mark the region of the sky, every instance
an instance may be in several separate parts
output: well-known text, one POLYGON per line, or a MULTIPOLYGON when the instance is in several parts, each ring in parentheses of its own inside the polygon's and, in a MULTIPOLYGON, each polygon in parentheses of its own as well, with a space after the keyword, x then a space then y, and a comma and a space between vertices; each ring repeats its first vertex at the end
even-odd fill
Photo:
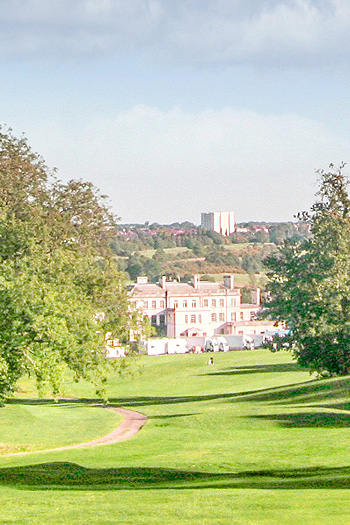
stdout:
POLYGON ((49 0, 0 0, 0 123, 11 128, 16 136, 24 134, 33 150, 39 153, 62 180, 81 179, 93 182, 109 199, 111 207, 122 223, 167 223, 189 221, 199 224, 201 211, 235 211, 237 221, 293 221, 297 212, 309 209, 317 191, 317 171, 350 160, 350 2, 346 0, 49 0))

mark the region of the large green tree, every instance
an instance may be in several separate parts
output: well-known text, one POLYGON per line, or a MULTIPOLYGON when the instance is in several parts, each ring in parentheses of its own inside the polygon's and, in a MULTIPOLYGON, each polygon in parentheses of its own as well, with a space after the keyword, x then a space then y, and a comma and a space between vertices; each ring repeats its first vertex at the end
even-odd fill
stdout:
POLYGON ((287 240, 280 248, 277 254, 268 260, 269 274, 268 295, 265 307, 265 316, 285 322, 290 330, 289 342, 300 364, 320 373, 343 374, 350 374, 350 201, 348 193, 348 181, 343 172, 343 165, 336 169, 332 164, 328 171, 319 171, 320 187, 316 195, 317 199, 309 212, 299 214, 299 218, 309 225, 311 237, 298 241, 287 240))
POLYGON ((56 394, 60 392, 63 372, 67 366, 74 371, 76 379, 85 378, 91 380, 99 393, 103 395, 109 366, 104 356, 104 334, 109 331, 126 344, 130 328, 135 328, 137 315, 129 310, 123 277, 118 271, 110 246, 115 232, 116 220, 96 188, 90 182, 72 181, 62 184, 47 167, 42 159, 30 149, 25 138, 17 139, 9 129, 0 128, 0 399, 10 395, 18 378, 27 373, 36 377, 39 388, 48 383, 56 394))

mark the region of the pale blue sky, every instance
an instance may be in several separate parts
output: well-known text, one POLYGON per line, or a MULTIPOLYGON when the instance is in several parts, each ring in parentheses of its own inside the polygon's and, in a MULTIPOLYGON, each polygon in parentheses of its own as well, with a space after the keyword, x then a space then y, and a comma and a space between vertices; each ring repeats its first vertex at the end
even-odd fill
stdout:
POLYGON ((50 167, 56 167, 61 179, 80 178, 93 181, 109 197, 113 209, 123 222, 169 222, 189 220, 199 224, 201 211, 234 210, 239 222, 250 220, 292 220, 295 213, 310 206, 317 187, 315 169, 350 160, 350 2, 343 0, 52 0, 0 0, 0 99, 1 121, 11 127, 17 135, 24 133, 32 147, 43 156, 50 167))

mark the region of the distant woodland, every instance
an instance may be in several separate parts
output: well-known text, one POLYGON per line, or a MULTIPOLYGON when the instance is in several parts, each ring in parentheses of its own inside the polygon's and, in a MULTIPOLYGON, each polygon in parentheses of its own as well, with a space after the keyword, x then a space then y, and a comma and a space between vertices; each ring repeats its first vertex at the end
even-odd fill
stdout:
POLYGON ((146 275, 152 282, 156 282, 162 275, 182 281, 189 281, 194 274, 200 274, 207 280, 214 280, 224 273, 242 274, 241 284, 249 287, 262 284, 263 279, 257 280, 257 276, 264 276, 265 269, 264 260, 275 251, 277 246, 281 244, 287 238, 298 240, 308 235, 308 225, 304 223, 261 223, 253 222, 237 224, 237 231, 227 238, 220 234, 202 229, 189 222, 168 225, 152 224, 146 223, 142 225, 120 225, 112 245, 113 251, 117 257, 119 268, 128 274, 129 279, 133 281, 140 275, 146 275))

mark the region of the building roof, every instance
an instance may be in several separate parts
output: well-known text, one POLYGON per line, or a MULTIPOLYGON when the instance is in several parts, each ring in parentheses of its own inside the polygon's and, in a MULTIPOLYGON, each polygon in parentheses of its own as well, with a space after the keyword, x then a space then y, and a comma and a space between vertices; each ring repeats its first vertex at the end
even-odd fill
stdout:
POLYGON ((162 296, 162 298, 165 294, 163 289, 159 286, 156 284, 148 283, 146 284, 136 284, 131 287, 130 290, 132 294, 139 295, 137 294, 143 295, 147 295, 162 296))
POLYGON ((128 290, 134 295, 147 295, 164 297, 166 293, 169 295, 189 296, 193 295, 197 296, 203 294, 219 294, 240 295, 240 290, 235 288, 231 289, 226 288, 223 284, 219 283, 206 282, 200 281, 196 287, 189 283, 169 282, 165 282, 162 287, 158 284, 149 283, 132 285, 128 290))
POLYGON ((188 295, 193 293, 194 291, 194 287, 189 284, 185 283, 173 282, 166 282, 163 289, 169 293, 172 294, 172 293, 182 295, 188 295))

